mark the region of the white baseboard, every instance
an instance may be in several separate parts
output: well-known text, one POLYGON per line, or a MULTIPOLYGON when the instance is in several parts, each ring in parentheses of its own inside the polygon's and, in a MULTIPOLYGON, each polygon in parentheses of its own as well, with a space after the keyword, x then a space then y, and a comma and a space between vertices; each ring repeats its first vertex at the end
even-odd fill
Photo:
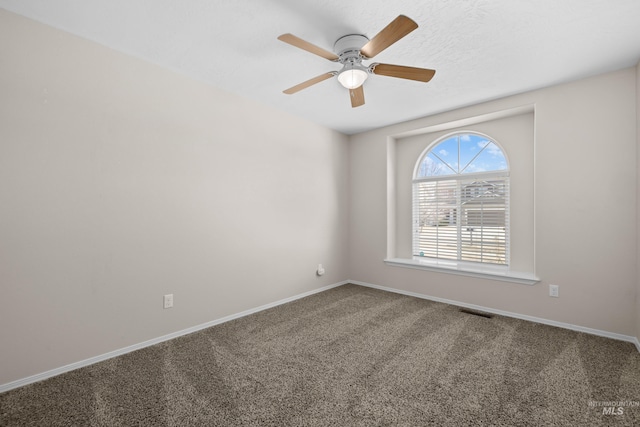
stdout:
POLYGON ((185 335, 258 312, 290 302, 349 283, 349 281, 343 281, 287 298, 215 320, 139 343, 80 361, 44 372, 31 376, 0 385, 0 393, 4 392, 33 383, 106 360, 137 350, 179 337, 185 335))
POLYGON ((629 336, 566 323, 510 312, 495 309, 461 302, 417 293, 358 281, 350 280, 349 283, 381 290, 429 300, 472 309, 476 310, 519 319, 581 332, 633 343, 640 353, 640 343, 637 337, 629 336))

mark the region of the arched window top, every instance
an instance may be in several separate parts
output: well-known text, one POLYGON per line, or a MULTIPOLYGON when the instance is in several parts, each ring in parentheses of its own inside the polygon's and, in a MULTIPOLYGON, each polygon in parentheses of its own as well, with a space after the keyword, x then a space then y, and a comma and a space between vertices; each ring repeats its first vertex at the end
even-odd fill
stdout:
POLYGON ((426 150, 417 163, 414 175, 414 179, 426 178, 440 176, 470 174, 494 171, 508 171, 508 161, 503 151, 495 141, 485 135, 467 132, 460 132, 443 137, 430 148, 426 150))

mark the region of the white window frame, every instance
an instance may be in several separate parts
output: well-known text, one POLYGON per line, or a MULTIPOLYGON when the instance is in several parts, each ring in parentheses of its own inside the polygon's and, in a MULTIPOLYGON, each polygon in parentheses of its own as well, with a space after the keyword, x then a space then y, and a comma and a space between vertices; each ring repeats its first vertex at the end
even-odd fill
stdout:
MULTIPOLYGON (((526 104, 513 107, 485 112, 451 121, 438 122, 434 124, 402 131, 394 134, 387 135, 386 154, 387 152, 386 197, 387 201, 386 254, 383 261, 387 266, 406 269, 406 268, 450 275, 457 275, 529 286, 536 285, 541 279, 536 275, 535 204, 535 175, 536 143, 535 136, 522 136, 507 129, 506 134, 512 134, 518 144, 525 143, 525 150, 532 150, 525 159, 520 151, 516 151, 515 159, 509 159, 510 166, 514 167, 516 162, 525 169, 512 169, 510 179, 512 186, 512 212, 521 212, 523 204, 531 204, 532 216, 524 218, 524 229, 522 224, 516 229, 511 228, 512 239, 522 235, 528 246, 522 246, 522 241, 511 242, 512 251, 519 249, 517 253, 512 252, 511 268, 492 269, 487 266, 467 266, 454 263, 429 263, 412 259, 413 258, 397 245, 405 240, 398 237, 399 226, 405 222, 397 215, 404 212, 398 210, 397 200, 402 200, 402 208, 408 211, 406 235, 409 249, 411 245, 411 186, 406 186, 408 199, 398 199, 404 191, 399 186, 403 181, 399 181, 399 173, 405 168, 399 163, 403 151, 402 146, 412 138, 436 133, 441 136, 443 131, 469 131, 470 126, 484 126, 495 121, 508 120, 524 114, 535 114, 535 104, 526 104), (520 190, 515 194, 516 186, 525 192, 525 200, 521 196, 520 190), (518 271, 511 269, 517 264, 518 271)), ((498 126, 501 133, 506 133, 501 122, 498 126)), ((412 166, 418 153, 416 152, 411 161, 412 166)), ((406 172, 411 183, 411 171, 406 172)), ((530 126, 523 123, 516 126, 530 126)), ((512 145, 512 140, 507 146, 512 145)))
MULTIPOLYGON (((508 271, 510 255, 509 193, 509 162, 506 151, 494 138, 478 132, 468 131, 457 131, 439 138, 431 144, 419 155, 413 171, 412 190, 412 209, 413 213, 412 226, 412 245, 413 261, 423 265, 457 269, 462 268, 466 270, 490 272, 501 275, 508 271), (429 182, 450 181, 455 182, 457 199, 455 206, 456 215, 460 215, 462 207, 460 184, 466 182, 479 180, 484 181, 494 180, 504 182, 506 189, 504 204, 505 213, 504 218, 504 258, 499 262, 488 262, 482 261, 483 249, 478 252, 481 261, 466 261, 462 259, 462 221, 457 217, 456 222, 457 232, 455 238, 456 254, 457 260, 450 257, 425 257, 417 248, 420 244, 416 241, 422 228, 420 222, 418 203, 419 192, 418 187, 421 183, 429 182), (419 176, 420 168, 424 159, 432 153, 437 158, 444 163, 438 154, 433 151, 442 143, 455 137, 459 138, 463 135, 469 135, 478 136, 499 148, 506 162, 506 169, 501 169, 472 173, 463 173, 464 169, 460 171, 451 170, 450 174, 439 175, 419 176)), ((473 163, 483 149, 465 165, 467 166, 473 163)), ((460 162, 460 142, 458 138, 458 165, 460 162)), ((438 249, 441 243, 436 240, 435 245, 438 249)))

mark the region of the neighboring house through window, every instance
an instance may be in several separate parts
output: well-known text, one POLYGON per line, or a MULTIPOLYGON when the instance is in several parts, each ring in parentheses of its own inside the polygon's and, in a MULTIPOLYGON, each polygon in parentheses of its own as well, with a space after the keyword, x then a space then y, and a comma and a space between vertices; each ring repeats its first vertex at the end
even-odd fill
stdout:
POLYGON ((498 143, 486 135, 470 132, 458 132, 441 138, 421 154, 415 168, 413 178, 413 256, 421 258, 427 257, 442 260, 455 260, 509 266, 509 167, 507 157, 498 143))

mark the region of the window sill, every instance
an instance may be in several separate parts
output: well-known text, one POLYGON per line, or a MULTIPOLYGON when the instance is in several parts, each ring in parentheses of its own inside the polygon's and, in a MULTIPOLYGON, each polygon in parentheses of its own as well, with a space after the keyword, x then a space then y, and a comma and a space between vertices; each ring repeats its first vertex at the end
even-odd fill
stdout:
POLYGON ((487 266, 457 261, 450 261, 426 259, 415 259, 393 258, 383 260, 388 265, 398 267, 411 268, 432 271, 443 273, 460 275, 509 282, 526 285, 533 285, 541 280, 531 273, 514 272, 502 267, 494 266, 487 266))

